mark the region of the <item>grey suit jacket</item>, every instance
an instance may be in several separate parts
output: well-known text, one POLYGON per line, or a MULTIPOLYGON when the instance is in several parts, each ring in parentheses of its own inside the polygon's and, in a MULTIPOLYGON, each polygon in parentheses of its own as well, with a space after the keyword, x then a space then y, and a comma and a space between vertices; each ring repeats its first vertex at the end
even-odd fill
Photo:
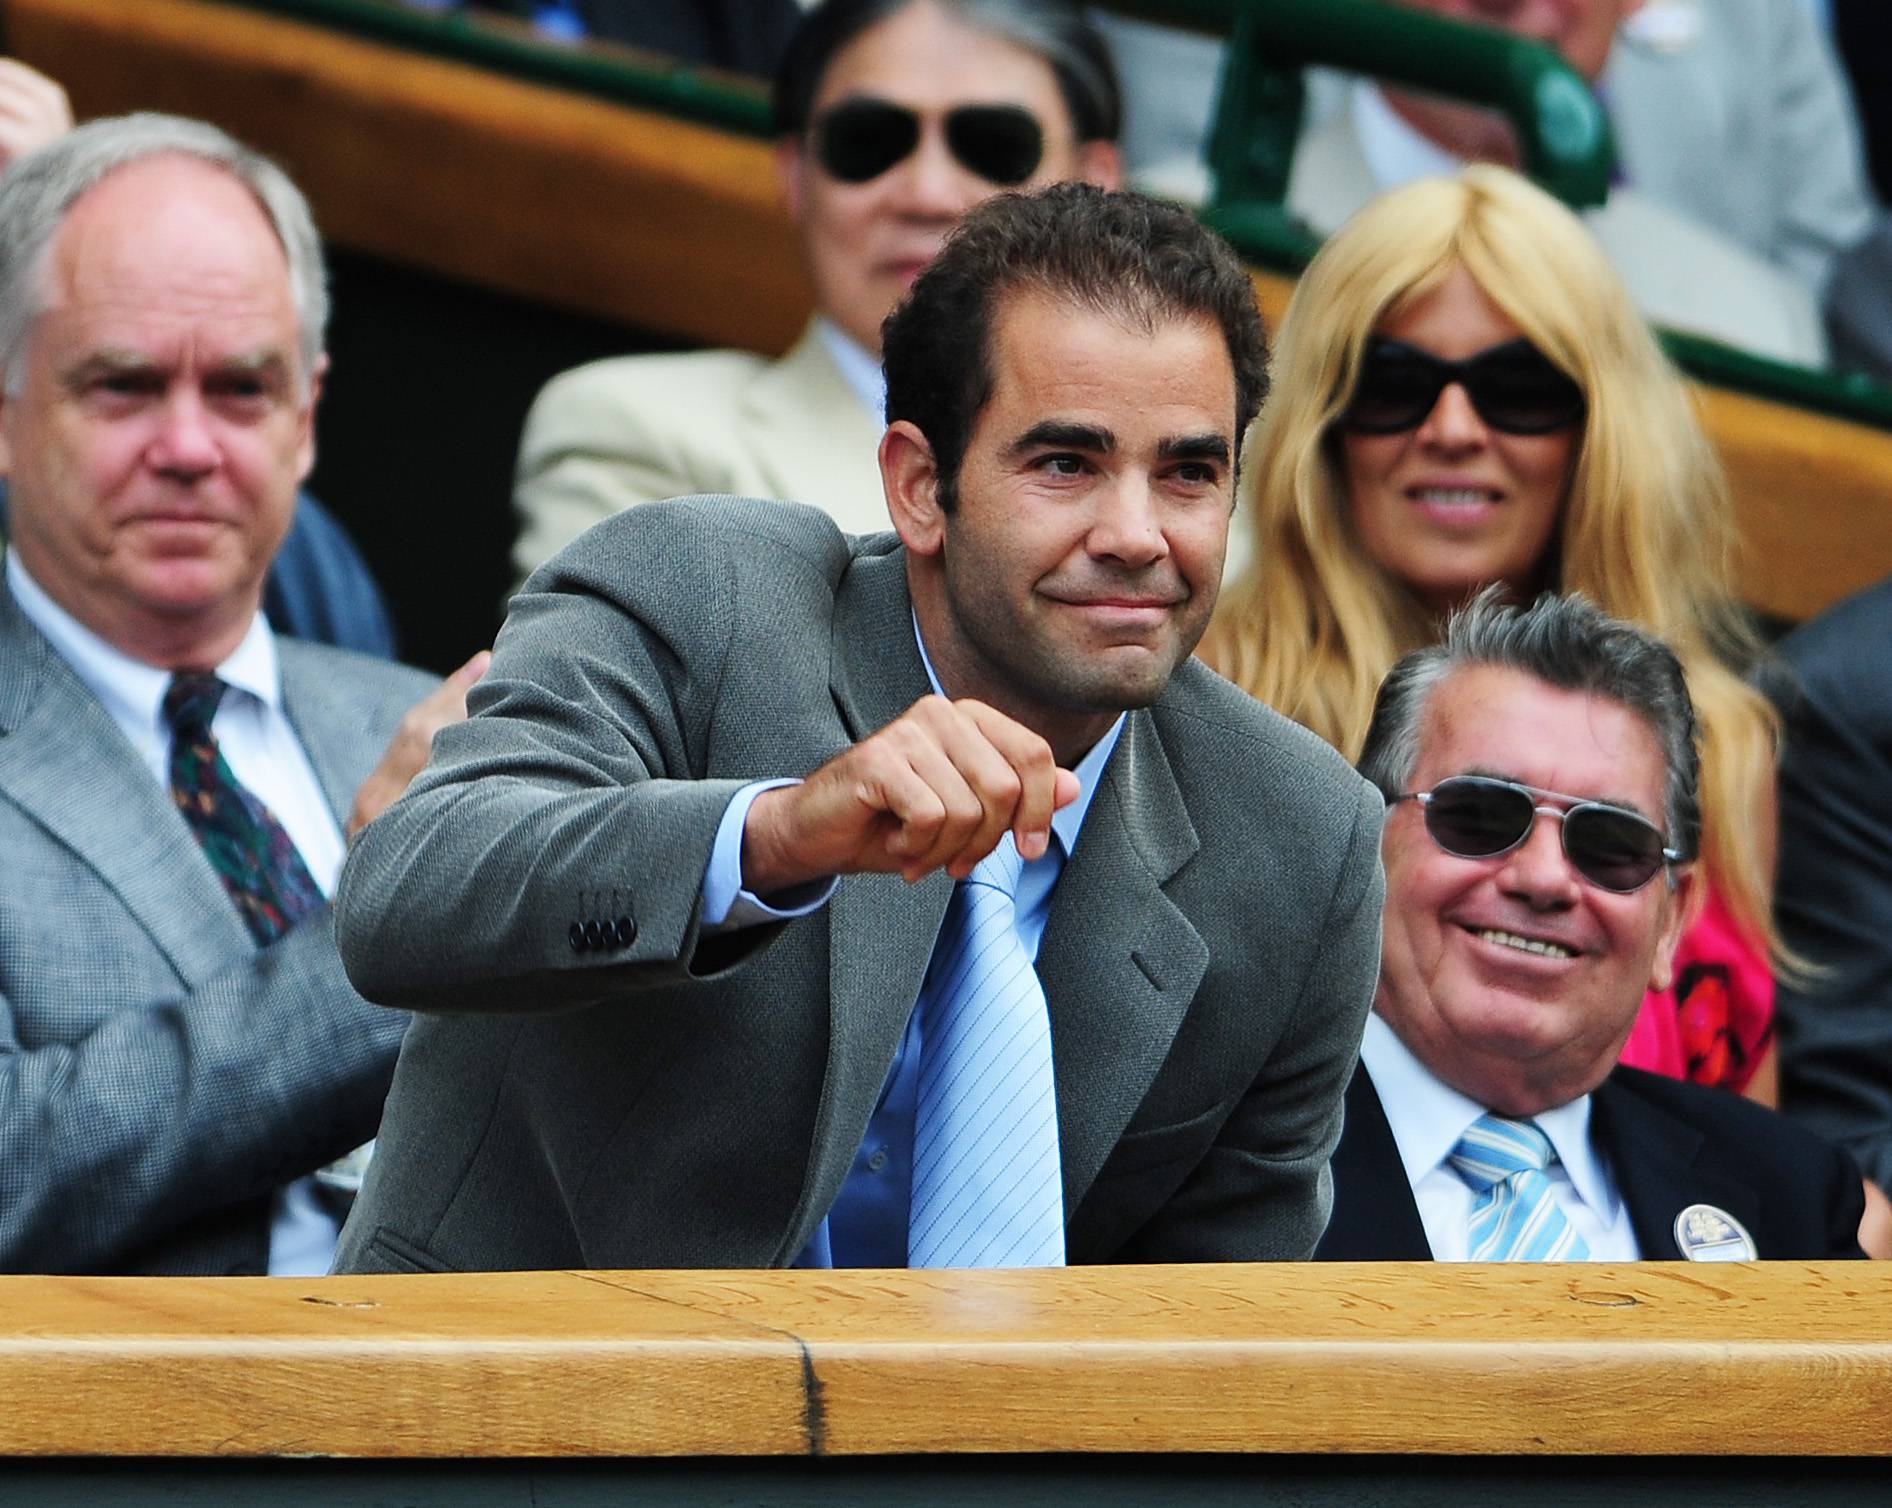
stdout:
MULTIPOLYGON (((429 770, 357 844, 338 895, 338 933, 351 976, 368 997, 440 1014, 418 1017, 403 1049, 374 1164, 337 1261, 346 1270, 783 1265, 798 1255, 839 1191, 905 1028, 953 886, 949 878, 848 877, 822 912, 787 924, 704 937, 698 924, 700 890, 719 819, 738 786, 759 776, 804 774, 897 716, 928 689, 911 622, 904 555, 891 535, 849 540, 812 508, 697 498, 632 510, 595 530, 539 573, 514 605, 468 723, 442 732, 429 770)), ((1058 886, 1038 959, 1051 1017, 1071 1261, 1305 1258, 1327 1217, 1327 1165, 1378 964, 1381 801, 1329 747, 1190 661, 1151 708, 1131 714, 1058 886)))
MULTIPOLYGON (((11 1271, 222 1274, 264 1271, 271 1192, 372 1136, 404 1021, 361 1001, 343 978, 326 907, 269 949, 259 952, 182 818, 99 702, 0 587, 0 1203, 0 1268, 11 1271)), ((378 759, 403 711, 431 685, 421 673, 353 653, 279 640, 285 708, 338 815, 378 759)))
POLYGON ((774 362, 747 351, 717 350, 606 359, 563 373, 547 384, 528 415, 518 461, 514 505, 521 524, 513 562, 522 579, 594 523, 637 504, 686 495, 722 493, 805 502, 821 506, 847 532, 868 533, 889 527, 876 454, 883 425, 861 405, 811 322, 790 351, 774 362))

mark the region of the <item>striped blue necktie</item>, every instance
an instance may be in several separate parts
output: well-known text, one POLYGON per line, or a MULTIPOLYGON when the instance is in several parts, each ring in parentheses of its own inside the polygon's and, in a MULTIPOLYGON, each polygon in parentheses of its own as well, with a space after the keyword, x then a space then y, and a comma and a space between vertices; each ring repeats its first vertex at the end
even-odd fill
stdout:
POLYGON ((956 889, 920 996, 922 1050, 916 1110, 908 1259, 909 1267, 1015 1267, 1064 1264, 1062 1191, 1049 1018, 1044 993, 1016 928, 1015 894, 1023 864, 1010 834, 956 889))
POLYGON ((1468 1258, 1473 1261, 1584 1261, 1590 1256, 1587 1244, 1558 1206, 1546 1170, 1557 1156, 1546 1134, 1534 1124, 1489 1113, 1471 1125, 1447 1159, 1475 1196, 1469 1227, 1468 1258))

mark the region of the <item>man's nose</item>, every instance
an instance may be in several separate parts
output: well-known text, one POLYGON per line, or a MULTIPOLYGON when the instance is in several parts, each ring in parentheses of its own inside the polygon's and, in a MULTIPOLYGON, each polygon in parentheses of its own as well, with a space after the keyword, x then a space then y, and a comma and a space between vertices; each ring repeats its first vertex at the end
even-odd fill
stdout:
POLYGON ((1148 477, 1135 470, 1123 473, 1099 491, 1098 509, 1087 542, 1090 553, 1134 567, 1146 566, 1164 558, 1170 551, 1157 501, 1148 477))
POLYGON ((159 418, 159 426, 148 450, 148 459, 153 468, 170 476, 190 480, 214 471, 221 462, 221 450, 210 424, 210 418, 200 397, 193 393, 183 393, 167 401, 159 418))
POLYGON ((943 125, 935 120, 923 128, 920 141, 911 155, 895 168, 898 207, 905 213, 918 218, 954 221, 991 194, 994 187, 959 163, 946 144, 943 125))
POLYGON ((1561 910, 1575 904, 1581 883, 1563 850, 1560 818, 1539 811, 1524 842, 1504 856, 1498 878, 1499 888, 1537 910, 1561 910))

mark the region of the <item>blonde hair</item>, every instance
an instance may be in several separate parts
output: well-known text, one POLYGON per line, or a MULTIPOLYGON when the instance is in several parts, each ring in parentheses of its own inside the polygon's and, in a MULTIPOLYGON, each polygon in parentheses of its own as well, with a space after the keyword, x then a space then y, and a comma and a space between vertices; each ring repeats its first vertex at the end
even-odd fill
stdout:
POLYGON ((1279 332, 1272 390, 1249 444, 1242 515, 1253 534, 1251 566, 1225 595, 1203 646, 1204 657, 1229 678, 1358 759, 1380 682, 1399 656, 1439 638, 1439 613, 1365 555, 1354 532, 1331 435, 1352 394, 1367 340, 1382 320, 1421 299, 1461 266, 1546 357, 1580 384, 1588 409, 1545 585, 1582 593, 1607 613, 1665 638, 1685 667, 1702 732, 1704 863, 1710 880, 1740 922, 1781 956, 1771 917, 1771 852, 1749 829, 1751 814, 1772 800, 1779 723, 1769 704, 1734 672, 1760 652, 1736 607, 1732 586, 1733 524, 1726 480, 1686 391, 1593 238, 1564 206, 1514 173, 1482 165, 1380 195, 1332 237, 1302 276, 1279 332))

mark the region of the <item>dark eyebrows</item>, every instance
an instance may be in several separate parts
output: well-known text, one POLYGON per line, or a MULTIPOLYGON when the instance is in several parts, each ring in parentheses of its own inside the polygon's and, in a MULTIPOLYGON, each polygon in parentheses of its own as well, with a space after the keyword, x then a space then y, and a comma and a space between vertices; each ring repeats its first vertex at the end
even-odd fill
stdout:
POLYGON ((1214 432, 1204 432, 1197 434, 1174 437, 1163 440, 1158 447, 1158 459, 1166 461, 1184 460, 1211 461, 1226 464, 1230 458, 1232 447, 1228 436, 1214 432))
POLYGON ((1009 454, 1015 457, 1036 450, 1053 448, 1107 454, 1114 450, 1116 443, 1115 435, 1104 427, 1070 421, 1046 420, 1031 427, 1009 446, 1009 454))

